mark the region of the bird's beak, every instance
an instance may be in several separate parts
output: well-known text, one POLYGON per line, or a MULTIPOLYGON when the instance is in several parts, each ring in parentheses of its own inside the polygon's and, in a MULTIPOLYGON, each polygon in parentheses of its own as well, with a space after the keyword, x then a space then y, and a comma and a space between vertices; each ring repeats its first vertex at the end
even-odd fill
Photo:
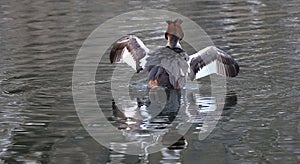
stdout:
POLYGON ((172 48, 176 47, 176 46, 179 41, 178 37, 174 35, 170 34, 167 35, 168 41, 168 47, 169 45, 171 49, 172 48))

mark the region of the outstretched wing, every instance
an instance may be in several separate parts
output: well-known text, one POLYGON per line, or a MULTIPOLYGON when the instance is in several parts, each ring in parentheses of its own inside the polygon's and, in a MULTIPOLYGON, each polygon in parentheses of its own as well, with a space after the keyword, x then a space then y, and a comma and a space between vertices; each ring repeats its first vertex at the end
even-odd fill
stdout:
POLYGON ((133 35, 129 35, 129 36, 124 37, 116 41, 113 46, 110 53, 110 61, 111 63, 120 62, 124 62, 126 63, 138 72, 142 70, 144 67, 145 63, 143 58, 146 58, 149 51, 149 50, 139 38, 133 35))
POLYGON ((239 66, 235 60, 229 55, 225 52, 213 46, 210 46, 190 56, 189 62, 190 68, 190 72, 189 77, 190 75, 191 80, 197 79, 213 74, 217 74, 229 77, 236 77, 239 72, 239 66))

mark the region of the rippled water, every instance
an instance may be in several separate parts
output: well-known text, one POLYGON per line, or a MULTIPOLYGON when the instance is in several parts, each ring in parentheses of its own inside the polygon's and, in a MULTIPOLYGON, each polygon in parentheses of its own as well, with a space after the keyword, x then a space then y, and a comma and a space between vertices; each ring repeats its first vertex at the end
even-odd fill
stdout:
MULTIPOLYGON (((48 0, 34 1, 14 1, 2 0, 0 4, 0 139, 0 163, 30 162, 37 163, 139 163, 147 162, 154 163, 259 163, 299 163, 300 157, 299 135, 300 131, 299 117, 300 107, 300 69, 299 65, 300 39, 300 4, 298 0, 285 1, 281 0, 230 0, 221 2, 205 0, 195 1, 170 1, 166 0, 145 2, 137 1, 52 1, 48 0), (194 122, 191 129, 183 139, 179 140, 179 144, 170 149, 164 148, 159 152, 144 156, 128 155, 114 152, 98 144, 87 132, 82 126, 75 110, 72 94, 72 71, 76 56, 83 42, 94 29, 107 20, 125 12, 144 8, 165 9, 179 13, 191 19, 201 26, 209 35, 217 46, 225 50, 236 58, 241 68, 240 73, 237 78, 228 80, 226 102, 221 119, 212 133, 204 140, 195 139, 201 127, 201 122, 194 122)), ((104 96, 110 91, 105 79, 97 78, 95 83, 101 106, 105 108, 105 114, 116 127, 126 128, 121 116, 117 118, 110 95, 104 96)), ((139 35, 150 36, 144 41, 152 45, 163 43, 163 38, 157 33, 146 34, 150 31, 141 29, 139 35)), ((189 102, 202 100, 211 101, 212 97, 206 96, 209 85, 209 79, 203 79, 201 91, 202 98, 194 100, 192 96, 186 96, 189 102)), ((109 72, 112 67, 104 62, 98 66, 98 74, 109 72)), ((198 119, 196 112, 196 108, 191 113, 190 118, 198 119)), ((158 124, 149 124, 153 127, 166 126, 166 122, 158 124)), ((183 116, 180 112, 177 117, 183 116)))

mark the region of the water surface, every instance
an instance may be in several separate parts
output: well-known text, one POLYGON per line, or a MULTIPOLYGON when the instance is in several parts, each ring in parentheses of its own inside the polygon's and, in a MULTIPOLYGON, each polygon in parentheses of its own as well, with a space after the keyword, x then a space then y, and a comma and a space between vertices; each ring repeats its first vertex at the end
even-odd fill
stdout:
MULTIPOLYGON (((164 0, 143 2, 139 1, 52 1, 48 0, 34 1, 11 1, 5 0, 0 2, 0 138, 0 163, 30 162, 37 163, 176 163, 299 163, 300 157, 299 132, 300 93, 299 82, 300 22, 299 11, 300 3, 296 0, 285 1, 281 0, 268 1, 264 0, 231 0, 222 2, 205 0, 175 1, 164 0), (201 127, 201 122, 195 122, 184 140, 179 140, 180 144, 170 149, 165 148, 159 152, 145 156, 126 155, 112 151, 98 144, 87 132, 82 126, 77 116, 72 97, 72 74, 74 61, 79 50, 84 41, 93 30, 106 20, 125 12, 146 8, 171 10, 183 15, 193 20, 205 30, 217 46, 231 54, 240 64, 241 71, 237 78, 229 79, 227 85, 227 97, 222 116, 213 132, 203 141, 194 138, 201 127)), ((97 90, 104 98, 99 100, 106 109, 106 116, 111 119, 115 126, 122 126, 122 120, 116 120, 114 115, 111 97, 104 94, 111 90, 105 80, 98 78, 95 84, 97 90)), ((145 43, 151 46, 158 45, 165 42, 159 33, 150 33, 146 30, 140 29, 137 34, 144 37, 145 43)), ((202 81, 201 96, 207 101, 212 99, 209 95, 209 77, 202 81)), ((99 65, 98 74, 107 72, 109 79, 109 69, 114 68, 105 62, 99 65)), ((165 123, 151 124, 152 128, 166 126, 165 123)), ((197 120, 198 113, 191 113, 190 117, 197 120)), ((192 96, 186 96, 189 102, 195 101, 192 96)), ((177 117, 184 116, 179 113, 177 117)))

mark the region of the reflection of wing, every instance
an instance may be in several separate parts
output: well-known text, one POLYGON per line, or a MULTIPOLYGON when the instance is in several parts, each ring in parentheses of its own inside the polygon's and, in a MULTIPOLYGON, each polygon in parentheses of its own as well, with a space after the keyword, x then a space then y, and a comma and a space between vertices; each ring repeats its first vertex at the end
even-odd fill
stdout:
POLYGON ((211 46, 210 46, 190 56, 189 62, 191 71, 190 74, 191 80, 198 79, 215 73, 221 75, 231 77, 236 77, 239 72, 239 67, 235 60, 229 55, 223 51, 215 47, 211 46))
POLYGON ((139 38, 133 35, 129 35, 129 36, 124 37, 115 42, 115 43, 112 48, 110 54, 110 59, 111 63, 123 61, 133 68, 138 72, 143 68, 145 64, 141 59, 143 59, 149 51, 149 50, 139 38))

